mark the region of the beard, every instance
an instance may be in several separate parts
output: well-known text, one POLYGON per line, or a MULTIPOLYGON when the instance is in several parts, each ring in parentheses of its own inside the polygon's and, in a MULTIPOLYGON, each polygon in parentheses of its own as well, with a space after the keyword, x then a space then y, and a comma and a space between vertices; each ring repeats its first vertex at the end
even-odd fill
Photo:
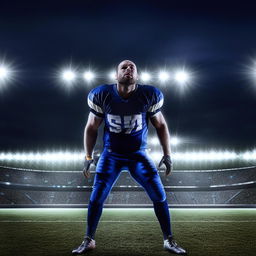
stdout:
POLYGON ((119 79, 118 80, 118 81, 120 84, 127 85, 135 84, 136 83, 136 79, 133 78, 135 77, 123 77, 119 79))

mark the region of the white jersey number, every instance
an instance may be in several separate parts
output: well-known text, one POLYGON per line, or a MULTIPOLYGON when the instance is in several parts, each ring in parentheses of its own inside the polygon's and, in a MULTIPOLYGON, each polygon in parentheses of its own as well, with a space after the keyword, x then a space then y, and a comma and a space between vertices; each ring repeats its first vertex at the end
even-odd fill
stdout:
POLYGON ((109 124, 109 128, 111 132, 119 133, 122 132, 122 126, 125 133, 125 134, 129 134, 133 131, 131 130, 138 131, 142 129, 142 114, 138 114, 129 116, 124 116, 123 120, 122 122, 121 116, 117 115, 115 115, 107 114, 107 119, 109 124))

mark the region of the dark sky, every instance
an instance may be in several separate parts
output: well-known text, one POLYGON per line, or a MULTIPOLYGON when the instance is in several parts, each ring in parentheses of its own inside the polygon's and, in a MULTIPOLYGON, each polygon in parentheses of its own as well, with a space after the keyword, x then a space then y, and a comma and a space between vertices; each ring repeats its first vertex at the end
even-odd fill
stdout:
MULTIPOLYGON (((65 91, 56 78, 56 74, 62 67, 71 63, 81 70, 89 65, 101 73, 107 71, 124 59, 130 59, 136 62, 139 70, 147 69, 154 71, 161 67, 171 68, 184 65, 194 72, 195 77, 192 86, 183 94, 179 93, 171 83, 163 90, 165 97, 165 104, 163 110, 169 125, 171 133, 183 138, 188 148, 212 147, 244 150, 254 148, 256 141, 255 131, 256 127, 256 83, 249 79, 246 71, 256 56, 256 24, 255 5, 243 1, 239 4, 226 1, 202 4, 198 2, 177 1, 99 1, 40 1, 42 3, 25 1, 1 1, 0 16, 0 60, 11 64, 16 71, 14 80, 9 82, 0 93, 0 151, 13 150, 76 148, 83 149, 83 131, 88 112, 86 97, 89 89, 103 83, 102 79, 95 80, 90 88, 79 82, 73 90, 65 91)), ((154 85, 160 88, 160 84, 154 82, 154 85)))

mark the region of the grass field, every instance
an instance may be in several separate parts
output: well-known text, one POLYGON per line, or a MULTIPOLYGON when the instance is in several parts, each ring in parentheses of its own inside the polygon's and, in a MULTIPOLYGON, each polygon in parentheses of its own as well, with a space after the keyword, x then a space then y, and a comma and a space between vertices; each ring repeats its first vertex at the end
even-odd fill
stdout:
MULTIPOLYGON (((44 255, 50 256, 57 255, 71 255, 71 250, 79 244, 84 236, 86 211, 85 209, 0 209, 0 256, 13 255, 39 256, 44 255)), ((183 247, 187 249, 189 255, 202 256, 206 255, 219 256, 224 256, 233 255, 237 256, 256 255, 256 209, 171 209, 172 219, 172 227, 176 239, 183 247)), ((97 231, 96 238, 97 249, 88 253, 90 256, 119 255, 132 256, 139 255, 160 255, 173 255, 163 250, 162 245, 162 238, 160 228, 152 209, 104 209, 103 215, 97 231)))

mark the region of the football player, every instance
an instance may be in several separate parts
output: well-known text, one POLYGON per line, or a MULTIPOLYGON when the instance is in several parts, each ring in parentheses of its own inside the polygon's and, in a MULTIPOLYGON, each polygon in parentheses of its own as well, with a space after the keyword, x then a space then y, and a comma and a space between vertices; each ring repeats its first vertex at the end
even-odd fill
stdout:
POLYGON ((160 111, 164 101, 162 92, 158 89, 152 86, 136 84, 138 77, 137 68, 134 62, 127 60, 123 60, 118 66, 116 72, 116 77, 117 83, 109 85, 102 85, 91 90, 88 96, 88 103, 90 111, 84 134, 84 143, 86 154, 85 160, 84 175, 89 178, 90 172, 90 168, 93 162, 92 154, 96 142, 98 129, 104 120, 105 125, 104 132, 104 148, 99 159, 97 164, 93 187, 88 207, 87 226, 85 237, 81 245, 72 251, 73 254, 83 254, 90 250, 95 248, 95 234, 97 226, 101 216, 104 202, 123 168, 128 169, 131 175, 145 190, 153 203, 155 213, 160 224, 164 240, 163 245, 164 249, 177 254, 186 254, 186 251, 175 243, 171 229, 169 210, 165 191, 156 167, 152 160, 149 158, 146 151, 147 145, 148 121, 150 120, 156 130, 163 152, 163 156, 159 165, 160 167, 163 163, 166 167, 166 175, 170 175, 172 168, 169 133, 167 125, 163 115, 160 111))

